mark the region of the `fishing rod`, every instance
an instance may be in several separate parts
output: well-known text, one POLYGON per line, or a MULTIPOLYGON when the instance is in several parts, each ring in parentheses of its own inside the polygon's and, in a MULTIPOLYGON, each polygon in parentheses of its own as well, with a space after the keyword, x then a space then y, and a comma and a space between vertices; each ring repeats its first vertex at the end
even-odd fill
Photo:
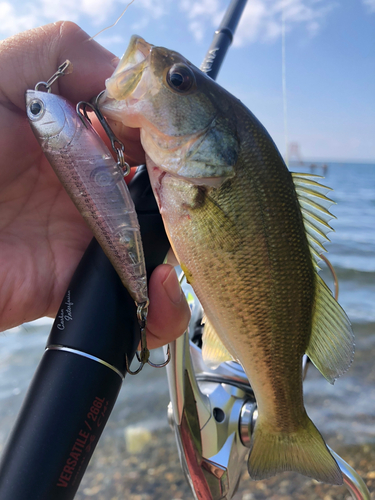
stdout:
MULTIPOLYGON (((127 372, 125 360, 133 360, 139 341, 139 326, 134 301, 130 296, 97 241, 93 239, 81 260, 65 294, 48 338, 45 351, 30 385, 17 419, 3 452, 0 464, 0 499, 5 500, 22 500, 29 497, 35 500, 73 500, 88 464, 114 405, 127 372)), ((149 181, 146 168, 141 166, 128 186, 137 211, 142 237, 148 279, 152 272, 164 259, 170 246, 149 181)), ((203 62, 208 75, 215 79, 233 37, 234 32, 247 0, 232 0, 203 62)))
POLYGON ((232 0, 223 18, 219 27, 215 32, 212 42, 200 67, 200 69, 213 79, 216 80, 218 74, 228 50, 233 40, 234 34, 242 15, 244 9, 248 0, 232 0))

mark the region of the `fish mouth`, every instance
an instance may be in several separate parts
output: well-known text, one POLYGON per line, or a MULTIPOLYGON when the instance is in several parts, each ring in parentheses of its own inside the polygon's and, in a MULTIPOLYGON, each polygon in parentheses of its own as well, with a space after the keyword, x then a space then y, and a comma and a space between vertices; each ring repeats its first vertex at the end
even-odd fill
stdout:
POLYGON ((112 76, 106 80, 106 89, 101 100, 101 108, 107 112, 114 108, 118 109, 118 105, 112 101, 123 101, 127 99, 131 96, 133 101, 137 101, 142 97, 135 92, 142 77, 144 70, 149 64, 150 56, 153 45, 149 44, 142 38, 134 34, 131 38, 129 45, 125 53, 112 76))

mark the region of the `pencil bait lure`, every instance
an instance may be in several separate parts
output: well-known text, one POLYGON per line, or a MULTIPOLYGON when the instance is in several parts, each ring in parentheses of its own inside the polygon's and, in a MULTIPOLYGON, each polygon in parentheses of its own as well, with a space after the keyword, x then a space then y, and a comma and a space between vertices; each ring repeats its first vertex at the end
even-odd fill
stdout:
POLYGON ((36 90, 27 90, 26 95, 27 114, 32 128, 46 156, 60 181, 90 228, 115 268, 125 286, 136 303, 141 304, 147 302, 147 278, 139 225, 134 205, 124 179, 122 170, 88 120, 83 121, 69 102, 60 96, 36 90))

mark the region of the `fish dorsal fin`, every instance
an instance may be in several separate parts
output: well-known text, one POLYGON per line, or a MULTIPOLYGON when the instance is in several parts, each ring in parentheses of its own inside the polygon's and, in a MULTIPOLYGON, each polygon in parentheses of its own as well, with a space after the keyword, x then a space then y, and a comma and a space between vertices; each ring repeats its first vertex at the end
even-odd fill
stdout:
POLYGON ((330 213, 328 209, 335 202, 324 195, 332 188, 324 186, 315 180, 323 177, 315 175, 300 173, 291 173, 301 209, 303 220, 312 257, 316 269, 320 269, 318 263, 321 259, 320 254, 326 251, 323 245, 324 241, 329 241, 327 233, 334 230, 327 222, 331 219, 336 217, 330 213))
POLYGON ((310 341, 306 353, 313 363, 327 380, 333 384, 335 379, 347 371, 352 362, 354 355, 354 336, 349 319, 344 311, 332 295, 328 287, 319 275, 316 273, 316 284, 315 305, 312 326, 312 331, 310 341))
POLYGON ((213 369, 217 368, 220 364, 226 361, 236 361, 226 348, 219 338, 214 328, 205 316, 204 318, 204 327, 202 339, 202 355, 204 363, 210 368, 213 369))
MULTIPOLYGON (((311 336, 309 345, 306 353, 317 368, 330 383, 334 383, 334 380, 347 371, 353 359, 354 353, 354 337, 349 320, 344 311, 334 298, 329 289, 320 276, 316 273, 316 284, 315 303, 311 336)), ((316 270, 320 269, 318 265, 320 254, 326 250, 322 244, 328 240, 327 233, 334 230, 327 222, 334 217, 327 209, 335 202, 326 196, 326 192, 332 189, 316 182, 323 177, 315 175, 300 173, 292 173, 293 179, 301 210, 312 257, 316 270)))

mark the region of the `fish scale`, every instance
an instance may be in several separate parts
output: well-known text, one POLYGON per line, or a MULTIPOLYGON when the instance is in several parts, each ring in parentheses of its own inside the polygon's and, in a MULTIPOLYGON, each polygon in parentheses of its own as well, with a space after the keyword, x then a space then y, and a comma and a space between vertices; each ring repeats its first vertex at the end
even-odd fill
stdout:
MULTIPOLYGON (((178 256, 192 277, 192 283, 198 296, 201 300, 208 317, 214 325, 218 324, 218 329, 229 330, 231 327, 238 332, 232 341, 238 337, 243 350, 244 329, 250 338, 248 342, 251 353, 251 364, 256 371, 257 364, 252 357, 265 359, 276 358, 276 371, 270 378, 275 399, 285 411, 293 411, 294 407, 302 404, 301 391, 296 388, 292 388, 294 405, 287 407, 281 397, 283 390, 282 384, 278 383, 278 374, 284 367, 279 361, 285 359, 284 352, 289 356, 295 354, 295 365, 300 369, 300 357, 304 353, 310 332, 310 321, 303 318, 304 327, 301 323, 291 327, 291 321, 295 316, 293 300, 289 311, 285 306, 285 300, 274 288, 275 300, 270 297, 270 287, 268 283, 263 283, 269 273, 274 274, 272 281, 284 280, 290 271, 284 264, 294 265, 289 254, 280 271, 278 266, 274 271, 268 264, 267 239, 264 235, 264 228, 269 226, 267 220, 270 216, 263 218, 262 224, 256 224, 254 232, 249 231, 251 219, 260 220, 256 215, 257 210, 261 213, 260 203, 249 205, 245 195, 238 202, 239 214, 242 214, 242 223, 236 226, 241 234, 241 227, 246 232, 243 236, 244 257, 238 256, 234 266, 231 262, 231 254, 225 261, 220 245, 216 256, 213 241, 207 238, 197 242, 197 235, 203 232, 199 221, 206 219, 204 206, 191 212, 191 217, 186 223, 167 221, 167 227, 178 227, 178 233, 184 236, 179 239, 171 229, 170 236, 178 256), (258 276, 252 277, 251 272, 245 264, 252 254, 263 255, 265 272, 260 272, 263 263, 258 259, 258 276), (305 337, 297 351, 291 348, 296 341, 295 336, 288 338, 282 328, 284 324, 292 333, 296 328, 306 331, 305 337), (211 263, 219 261, 212 274, 217 274, 214 283, 211 276, 212 269, 201 265, 202 248, 210 247, 211 263), (277 351, 273 353, 268 343, 264 343, 264 337, 273 329, 273 343, 277 343, 277 351), (253 337, 260 337, 263 356, 256 356, 253 337), (277 338, 277 329, 268 326, 274 316, 278 316, 275 325, 278 330, 282 329, 280 336, 281 340, 277 338), (189 229, 193 223, 196 210, 202 211, 201 215, 196 215, 198 228, 189 229), (195 241, 194 252, 187 243, 190 239, 195 241), (215 310, 215 317, 210 316, 208 305, 215 310), (197 285, 194 278, 195 274, 203 277, 197 285), (232 289, 228 287, 228 281, 234 284, 232 289), (239 326, 236 318, 243 318, 239 326), (243 209, 242 203, 247 205, 247 211, 243 209), (236 299, 228 302, 228 296, 236 299), (265 290, 261 293, 262 284, 265 290)), ((245 354, 238 356, 247 373, 250 369, 245 354)), ((275 253, 279 255, 279 232, 275 236, 275 253)), ((294 293, 295 299, 298 303, 301 293, 297 288, 294 293)), ((230 352, 239 350, 234 349, 224 341, 230 352)), ((306 306, 306 310, 311 317, 311 307, 306 306)), ((239 177, 238 182, 243 185, 245 179, 239 177)), ((281 288, 281 293, 285 295, 284 284, 281 288)), ((249 190, 244 189, 240 192, 249 194, 249 190)), ((313 276, 312 267, 310 263, 310 275, 313 276)), ((229 200, 231 192, 226 188, 229 200)), ((237 186, 233 184, 232 189, 236 190, 237 186)), ((282 415, 279 409, 276 415, 282 415)), ((314 285, 312 278, 310 288, 314 285)), ((163 207, 163 198, 160 203, 163 207)), ((284 415, 281 420, 285 422, 284 415)), ((217 198, 223 198, 218 194, 217 198)), ((290 370, 290 358, 288 364, 290 370)))

